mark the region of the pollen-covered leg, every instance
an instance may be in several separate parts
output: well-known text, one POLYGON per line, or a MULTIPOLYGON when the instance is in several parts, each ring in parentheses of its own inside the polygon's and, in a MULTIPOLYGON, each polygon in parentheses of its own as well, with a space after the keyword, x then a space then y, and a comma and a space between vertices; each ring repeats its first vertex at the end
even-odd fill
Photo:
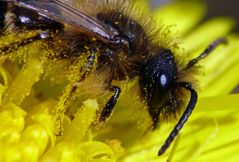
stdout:
POLYGON ((57 136, 61 136, 63 129, 64 128, 62 128, 65 111, 69 108, 72 102, 75 98, 76 96, 74 95, 76 90, 77 90, 78 86, 79 83, 86 78, 86 77, 95 67, 96 61, 97 59, 95 51, 92 51, 86 60, 83 67, 81 69, 79 73, 79 79, 72 84, 69 84, 66 88, 62 96, 61 96, 56 108, 56 113, 55 117, 56 125, 55 129, 56 129, 55 133, 57 136))
POLYGON ((5 55, 9 53, 13 52, 24 46, 34 42, 38 40, 39 40, 43 39, 41 38, 41 34, 36 34, 38 35, 35 35, 31 37, 20 40, 16 42, 9 43, 8 45, 0 46, 0 55, 5 55))
POLYGON ((109 85, 108 90, 113 91, 114 91, 114 94, 109 100, 101 113, 100 117, 100 121, 103 122, 110 116, 114 108, 115 104, 116 104, 120 94, 121 90, 119 87, 115 86, 110 86, 109 85))

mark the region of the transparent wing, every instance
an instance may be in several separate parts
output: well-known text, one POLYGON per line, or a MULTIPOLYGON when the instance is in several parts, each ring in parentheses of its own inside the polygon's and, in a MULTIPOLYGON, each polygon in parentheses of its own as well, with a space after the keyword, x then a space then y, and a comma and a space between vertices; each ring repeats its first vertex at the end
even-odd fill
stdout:
POLYGON ((118 33, 116 30, 100 22, 94 18, 89 16, 85 13, 65 3, 58 0, 3 0, 5 1, 13 3, 18 6, 22 7, 35 11, 40 14, 60 23, 67 24, 82 32, 84 32, 86 35, 93 36, 107 43, 111 41, 111 40, 115 40, 115 37, 117 37, 118 33))

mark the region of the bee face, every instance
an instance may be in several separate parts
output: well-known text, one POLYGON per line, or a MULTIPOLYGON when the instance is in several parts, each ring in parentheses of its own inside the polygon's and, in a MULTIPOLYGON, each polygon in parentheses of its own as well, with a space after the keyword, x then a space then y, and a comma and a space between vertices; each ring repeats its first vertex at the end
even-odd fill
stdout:
POLYGON ((149 106, 149 112, 153 120, 153 126, 155 129, 158 125, 158 123, 160 112, 164 110, 162 109, 168 105, 170 101, 170 95, 172 95, 173 88, 175 88, 174 85, 175 80, 176 82, 177 72, 177 68, 174 59, 173 55, 170 50, 165 50, 156 57, 154 57, 147 62, 145 66, 141 69, 139 79, 142 91, 149 106))
MULTIPOLYGON (((160 150, 159 155, 164 153, 189 117, 197 101, 197 94, 191 82, 187 80, 179 80, 179 75, 181 71, 187 72, 191 68, 201 59, 203 58, 219 44, 225 42, 225 39, 219 39, 212 43, 201 55, 189 62, 189 64, 179 68, 175 60, 174 55, 169 48, 152 40, 152 37, 160 37, 158 30, 153 34, 146 25, 131 15, 129 11, 131 10, 127 2, 110 0, 111 1, 104 1, 100 4, 96 3, 101 7, 96 7, 96 14, 89 14, 84 8, 84 4, 81 9, 77 9, 69 5, 58 0, 31 1, 15 0, 0 0, 0 25, 1 33, 18 33, 22 31, 37 31, 35 35, 24 40, 0 48, 0 54, 5 55, 16 50, 21 47, 36 41, 42 41, 43 49, 53 51, 53 55, 49 56, 44 56, 50 59, 72 59, 83 63, 77 74, 77 78, 71 86, 66 89, 65 95, 60 99, 62 104, 59 109, 63 107, 62 114, 68 108, 74 97, 73 96, 77 89, 77 85, 91 75, 104 71, 107 73, 103 84, 105 91, 111 91, 113 94, 103 108, 100 115, 100 121, 103 122, 110 116, 121 92, 120 87, 111 84, 113 80, 120 80, 132 79, 138 77, 140 85, 142 98, 146 101, 152 121, 153 129, 157 128, 161 116, 166 118, 171 115, 173 116, 180 111, 185 100, 185 96, 179 96, 178 91, 186 91, 190 92, 190 99, 182 116, 160 150), (8 8, 11 16, 11 20, 5 20, 5 15, 8 8), (14 30, 7 27, 13 25, 14 30)), ((89 7, 88 1, 81 1, 87 4, 89 7)), ((61 126, 63 119, 59 123, 61 126)), ((59 120, 61 114, 58 114, 59 120)), ((96 5, 91 4, 92 7, 96 5)))

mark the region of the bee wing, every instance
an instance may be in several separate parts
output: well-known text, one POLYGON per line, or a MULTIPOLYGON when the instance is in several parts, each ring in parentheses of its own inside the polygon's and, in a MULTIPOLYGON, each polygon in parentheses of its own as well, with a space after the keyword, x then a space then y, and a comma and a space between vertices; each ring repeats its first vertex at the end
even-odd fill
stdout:
POLYGON ((65 3, 58 0, 5 0, 5 1, 14 3, 16 5, 20 7, 23 7, 34 11, 57 22, 64 23, 62 24, 67 24, 68 26, 73 27, 83 33, 90 36, 95 37, 106 43, 108 43, 116 39, 113 39, 118 36, 118 32, 116 30, 109 26, 107 26, 99 21, 95 18, 89 16, 85 13, 65 3))

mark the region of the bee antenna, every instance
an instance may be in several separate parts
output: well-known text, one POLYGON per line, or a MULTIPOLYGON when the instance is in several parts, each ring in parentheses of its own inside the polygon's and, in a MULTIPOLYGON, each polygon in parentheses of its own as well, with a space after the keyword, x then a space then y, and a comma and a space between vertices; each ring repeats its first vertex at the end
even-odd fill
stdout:
POLYGON ((223 44, 227 44, 227 39, 225 38, 219 38, 217 39, 210 44, 208 46, 199 56, 189 61, 189 62, 186 67, 187 69, 193 67, 196 63, 210 54, 218 45, 223 44))
POLYGON ((196 104, 198 96, 196 91, 193 88, 191 84, 192 83, 185 82, 181 82, 177 84, 179 87, 183 87, 187 90, 190 91, 191 95, 189 102, 183 114, 174 128, 167 138, 164 143, 161 147, 158 153, 158 156, 162 155, 169 147, 175 138, 178 134, 181 129, 184 125, 186 121, 187 121, 193 110, 196 104))

